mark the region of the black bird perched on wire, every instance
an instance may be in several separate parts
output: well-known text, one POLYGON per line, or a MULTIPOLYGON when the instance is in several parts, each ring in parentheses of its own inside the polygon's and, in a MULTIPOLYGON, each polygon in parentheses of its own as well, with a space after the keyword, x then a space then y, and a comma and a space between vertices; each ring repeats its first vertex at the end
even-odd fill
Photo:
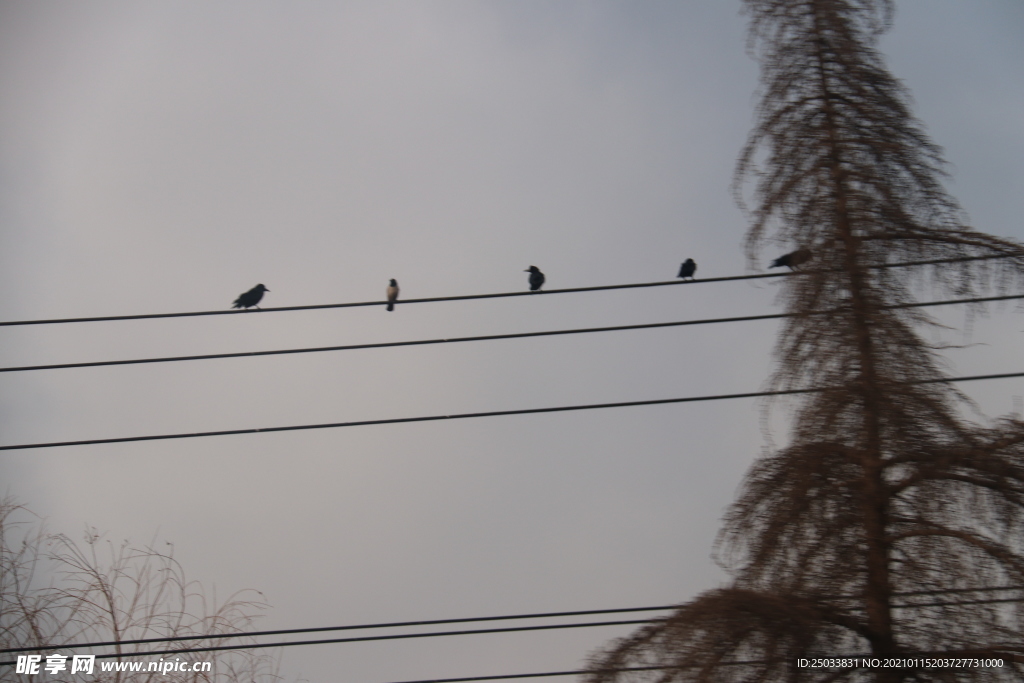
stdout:
POLYGON ((249 308, 257 305, 263 297, 264 292, 271 291, 262 284, 258 284, 248 291, 240 295, 234 302, 232 308, 249 308))
POLYGON ((545 282, 545 275, 535 266, 531 266, 525 271, 530 273, 529 279, 530 291, 538 291, 545 282))
POLYGON ((679 273, 677 277, 685 279, 687 278, 694 279, 694 275, 697 269, 697 265, 692 258, 688 258, 685 262, 682 263, 679 273))
POLYGON ((769 267, 771 268, 784 266, 788 267, 792 270, 798 270, 798 267, 812 259, 813 255, 811 251, 807 249, 800 249, 784 255, 774 260, 769 267))
POLYGON ((391 279, 386 291, 387 299, 388 300, 386 311, 394 311, 394 304, 398 297, 400 291, 396 279, 391 279))

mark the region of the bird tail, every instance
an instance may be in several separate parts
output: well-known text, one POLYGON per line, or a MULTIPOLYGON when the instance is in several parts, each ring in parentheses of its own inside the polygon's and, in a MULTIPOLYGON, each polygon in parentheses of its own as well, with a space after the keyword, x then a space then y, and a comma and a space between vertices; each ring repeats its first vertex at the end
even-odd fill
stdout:
POLYGON ((388 302, 386 309, 389 312, 394 310, 394 302, 388 302))

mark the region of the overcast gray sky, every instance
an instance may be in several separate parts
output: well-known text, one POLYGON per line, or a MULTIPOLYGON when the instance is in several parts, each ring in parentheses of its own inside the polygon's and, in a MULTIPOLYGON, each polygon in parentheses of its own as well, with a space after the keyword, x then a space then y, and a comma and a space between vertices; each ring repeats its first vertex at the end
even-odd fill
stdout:
MULTIPOLYGON (((733 164, 752 123, 758 68, 744 51, 746 25, 736 1, 425 1, 417 2, 0 3, 0 320, 223 309, 258 281, 268 286, 267 307, 381 299, 390 277, 408 298, 525 290, 525 267, 537 264, 556 288, 672 279, 684 258, 696 258, 699 278, 748 272, 741 248, 745 223, 729 192, 733 164)), ((189 574, 225 595, 240 588, 259 588, 273 606, 260 626, 267 629, 675 603, 727 580, 709 557, 721 515, 765 441, 753 400, 390 426, 9 452, 0 456, 5 489, 69 535, 91 524, 117 538, 170 540, 189 574)), ((765 322, 428 347, 0 375, 0 425, 4 444, 245 428, 757 391, 770 371, 775 324, 765 322)), ((1 328, 3 366, 315 346, 652 322, 775 311, 775 285, 759 282, 474 301, 238 316, 1 328)), ((954 166, 950 188, 979 230, 1024 240, 1024 7, 1019 0, 904 0, 882 45, 892 69, 913 91, 916 112, 954 166)), ((283 653, 286 678, 356 683, 578 668, 587 652, 628 628, 399 643, 291 648, 283 653)), ((950 354, 954 374, 1024 370, 1021 315, 1009 306, 976 323, 969 341, 986 344, 950 354)), ((1009 412, 1024 383, 1011 380, 963 385, 988 418, 1009 412)), ((962 310, 943 317, 962 324, 962 310)))

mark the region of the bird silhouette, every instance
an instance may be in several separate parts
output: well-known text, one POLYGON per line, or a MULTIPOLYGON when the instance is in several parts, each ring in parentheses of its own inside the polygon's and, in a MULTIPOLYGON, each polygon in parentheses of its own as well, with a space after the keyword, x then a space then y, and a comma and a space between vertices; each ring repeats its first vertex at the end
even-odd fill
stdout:
POLYGON ((400 291, 396 279, 391 279, 386 291, 388 301, 386 311, 393 311, 395 302, 397 299, 400 291))
POLYGON ((774 260, 768 268, 772 268, 784 266, 788 267, 792 270, 798 270, 798 267, 812 259, 813 255, 811 251, 807 249, 800 249, 784 255, 774 260))
POLYGON ((682 263, 679 273, 677 277, 685 279, 687 278, 694 279, 694 275, 697 269, 697 265, 692 258, 688 258, 685 262, 682 263))
POLYGON ((545 282, 545 275, 535 266, 531 266, 523 272, 530 272, 529 280, 530 290, 533 291, 538 291, 545 282))
POLYGON ((264 292, 271 291, 262 284, 258 284, 248 291, 240 295, 233 303, 232 308, 243 308, 247 309, 257 305, 263 297, 264 292))

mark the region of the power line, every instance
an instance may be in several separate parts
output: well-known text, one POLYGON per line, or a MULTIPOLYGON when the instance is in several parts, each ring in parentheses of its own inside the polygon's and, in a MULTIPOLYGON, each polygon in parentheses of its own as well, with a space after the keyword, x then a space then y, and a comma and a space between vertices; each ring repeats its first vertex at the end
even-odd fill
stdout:
MULTIPOLYGON (((546 290, 537 292, 525 291, 412 299, 407 299, 397 302, 402 306, 411 304, 542 295, 668 286, 737 281, 795 276, 802 272, 780 272, 749 275, 706 278, 699 280, 678 280, 546 290)), ((255 310, 222 310, 174 313, 148 314, 12 321, 0 321, 0 326, 15 326, 150 319, 229 315, 374 306, 385 306, 385 301, 360 302, 264 308, 255 310)), ((870 268, 908 267, 1007 258, 1018 258, 1015 254, 998 255, 929 260, 877 265, 870 268)), ((804 274, 819 271, 805 270, 804 274)))
POLYGON ((250 637, 349 630, 358 630, 467 623, 494 621, 550 618, 667 610, 674 609, 679 605, 662 606, 539 613, 463 618, 363 624, 326 627, 321 627, 202 635, 98 642, 76 643, 57 646, 46 646, 27 648, 12 648, 0 649, 0 653, 35 651, 50 649, 69 649, 182 641, 250 637))
MULTIPOLYGON (((676 609, 677 605, 668 606, 511 615, 458 619, 400 622, 255 632, 249 632, 113 641, 1 649, 0 653, 27 652, 50 650, 66 650, 112 646, 236 638, 356 629, 366 629, 420 625, 430 625, 516 619, 539 618, 676 609)), ((648 624, 667 620, 663 617, 649 619, 594 622, 486 629, 355 637, 349 638, 245 644, 135 652, 119 652, 95 655, 98 659, 132 656, 148 656, 309 645, 335 644, 432 637, 439 637, 608 626, 648 624)), ((898 608, 1024 602, 1024 598, 1004 598, 955 602, 910 604, 892 606, 898 608)), ((900 593, 894 594, 898 596, 953 593, 967 591, 976 592, 1019 590, 1023 587, 983 587, 971 589, 953 589, 900 593)), ((0 665, 14 665, 14 661, 4 661, 0 665)))
MULTIPOLYGON (((340 351, 484 341, 619 331, 666 328, 684 326, 755 321, 793 317, 799 314, 783 313, 655 323, 505 334, 361 344, 246 352, 239 352, 171 357, 71 363, 28 366, 0 367, 0 372, 14 372, 158 363, 311 353, 333 351, 340 351)), ((887 307, 894 309, 941 306, 1023 299, 1024 294, 1008 295, 905 304, 887 307)), ((832 310, 815 315, 831 315, 832 310)))
POLYGON ((1017 591, 1024 590, 1024 585, 1018 585, 1016 586, 996 586, 967 588, 933 589, 899 592, 893 593, 894 596, 905 597, 923 595, 930 595, 979 592, 1006 591, 1017 591))
POLYGON ((969 605, 988 604, 1005 603, 1024 602, 1024 598, 996 598, 994 599, 980 599, 950 602, 912 603, 893 605, 893 609, 901 609, 927 607, 946 606, 956 606, 969 605))
MULTIPOLYGON (((535 673, 468 677, 403 681, 393 683, 467 683, 475 681, 486 681, 544 677, 556 677, 599 673, 618 673, 638 671, 650 671, 697 668, 703 665, 692 664, 688 665, 670 665, 616 668, 610 669, 586 669, 535 673)), ((894 656, 901 657, 907 656, 916 657, 944 657, 985 655, 989 657, 1000 654, 1011 663, 1018 661, 1012 653, 1007 654, 1002 651, 1012 649, 1001 646, 996 646, 991 648, 976 650, 929 652, 903 652, 894 656)), ((723 661, 715 663, 714 667, 739 666, 756 666, 768 664, 777 664, 792 660, 784 659, 770 660, 723 661)), ((837 655, 833 658, 862 659, 877 657, 872 654, 837 655)))
MULTIPOLYGON (((575 675, 582 675, 594 673, 590 670, 571 670, 565 671, 519 674, 471 677, 439 679, 429 679, 414 681, 404 681, 398 683, 461 683, 473 681, 501 680, 543 677, 555 677, 575 675)), ((619 673, 623 672, 665 670, 680 667, 666 666, 649 666, 645 667, 631 667, 612 669, 606 669, 602 671, 619 673)), ((763 662, 724 662, 719 665, 747 664, 762 663, 763 662)))
MULTIPOLYGON (((331 304, 273 307, 254 309, 223 310, 155 314, 140 314, 132 315, 14 321, 0 321, 0 326, 12 326, 91 322, 101 322, 148 319, 249 314, 376 306, 385 306, 387 301, 367 301, 331 304)), ((740 276, 733 276, 695 280, 679 280, 559 289, 553 289, 538 291, 524 291, 411 299, 404 299, 397 302, 398 306, 423 303, 532 296, 623 289, 656 287, 731 281, 790 276, 799 273, 789 273, 782 272, 740 276)))
MULTIPOLYGON (((681 403, 817 393, 828 389, 811 388, 689 397, 595 404, 591 404, 470 413, 328 423, 201 432, 124 437, 0 446, 0 451, 149 441, 294 431, 449 420, 574 411, 681 403)), ((1024 372, 1018 372, 914 381, 908 384, 930 384, 1024 377, 1024 372)))
MULTIPOLYGON (((664 621, 665 618, 611 621, 495 628, 385 635, 298 641, 290 641, 177 648, 161 650, 104 653, 95 655, 96 659, 104 659, 128 657, 153 656, 261 649, 285 647, 352 643, 409 639, 520 632, 555 630, 578 628, 649 624, 664 621)), ((21 652, 48 649, 69 650, 71 646, 48 648, 27 648, 13 651, 21 652)), ((15 660, 0 662, 0 666, 16 664, 15 660)), ((244 634, 229 634, 223 637, 242 637, 244 634)), ((1024 599, 1004 600, 1004 602, 1020 602, 1024 599)), ((755 663, 759 662, 735 662, 734 664, 755 663)), ((129 641, 123 641, 115 644, 124 644, 129 641)))
MULTIPOLYGON (((605 673, 619 673, 639 671, 651 671, 693 668, 697 668, 702 665, 663 665, 658 666, 630 667, 594 670, 590 669, 520 674, 486 676, 434 679, 394 682, 395 683, 467 683, 477 681, 484 681, 547 677, 556 677, 591 674, 600 672, 605 673)), ((725 661, 716 663, 714 667, 739 666, 755 666, 769 664, 778 664, 789 660, 749 660, 747 661, 725 661)), ((976 651, 951 653, 901 653, 895 656, 949 656, 954 654, 967 655, 977 655, 976 651)), ((861 660, 875 655, 845 655, 841 657, 850 659, 857 658, 861 660)), ((999 653, 998 647, 995 652, 999 653)))
MULTIPOLYGON (((212 646, 197 648, 182 648, 165 650, 105 653, 95 655, 96 659, 185 654, 285 647, 404 639, 547 630, 586 627, 649 624, 665 619, 631 620, 554 625, 421 633, 334 639, 212 646)), ((997 646, 981 650, 946 652, 903 652, 902 655, 928 656, 976 654, 980 652, 997 652, 1008 647, 1012 652, 1013 646, 997 646)), ((566 675, 573 673, 590 673, 590 671, 515 675, 449 680, 487 680, 491 678, 517 678, 566 675)), ((772 663, 768 660, 720 662, 720 666, 753 665, 772 663)), ((628 670, 646 670, 680 668, 676 666, 634 668, 628 670)), ((19 651, 31 651, 43 649, 68 650, 65 646, 52 648, 27 648, 19 651)), ((0 666, 15 665, 16 661, 2 661, 0 666)), ((869 657, 873 655, 861 654, 846 657, 869 657)))
MULTIPOLYGON (((350 630, 359 630, 498 621, 553 618, 651 611, 675 610, 680 605, 662 605, 645 607, 516 614, 494 616, 376 623, 336 626, 210 634, 170 637, 90 642, 22 648, 0 648, 0 653, 38 651, 50 649, 71 649, 187 641, 194 640, 210 640, 228 638, 256 637, 350 630)), ((1024 591, 1024 585, 1018 586, 986 586, 970 588, 941 589, 895 592, 893 597, 913 597, 925 595, 938 595, 1016 591, 1024 591)), ((894 605, 894 607, 919 607, 966 604, 975 604, 976 600, 951 603, 925 603, 902 605, 894 605)), ((1024 598, 996 599, 990 602, 1024 602, 1024 598)), ((836 599, 855 599, 859 596, 832 596, 836 599)))
MULTIPOLYGON (((354 350, 496 340, 617 331, 661 328, 691 325, 784 318, 787 314, 770 314, 754 316, 617 326, 492 335, 361 344, 248 352, 241 352, 172 357, 28 366, 12 367, 0 367, 0 372, 10 372, 108 366, 248 357, 354 350)), ((1024 298, 1024 294, 1017 297, 1024 298)))
MULTIPOLYGON (((518 632, 577 628, 648 624, 658 619, 640 619, 615 621, 510 627, 487 629, 414 633, 315 640, 211 646, 135 652, 115 652, 95 655, 97 659, 116 658, 131 656, 159 656, 177 654, 259 649, 282 647, 349 643, 406 639, 518 632)), ((14 661, 0 662, 0 666, 16 664, 14 661)))

